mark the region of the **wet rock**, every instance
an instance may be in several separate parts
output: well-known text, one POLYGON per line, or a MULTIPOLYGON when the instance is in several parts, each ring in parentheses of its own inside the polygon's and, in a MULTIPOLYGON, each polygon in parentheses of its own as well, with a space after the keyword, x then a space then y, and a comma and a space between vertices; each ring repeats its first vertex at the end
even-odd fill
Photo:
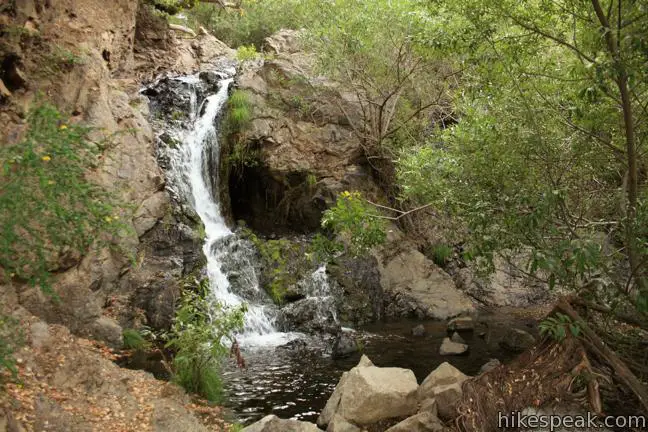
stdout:
POLYGON ((343 294, 338 297, 337 307, 340 319, 344 323, 348 323, 357 326, 377 321, 383 317, 383 291, 380 281, 380 275, 376 258, 372 256, 358 258, 340 257, 335 263, 327 265, 327 271, 331 279, 336 281, 341 288, 343 294))
POLYGON ((436 416, 430 412, 424 411, 404 420, 388 429, 386 432, 443 432, 451 430, 446 428, 436 416))
POLYGON ((432 372, 428 376, 418 388, 418 399, 422 401, 433 397, 436 401, 439 417, 443 419, 449 419, 453 417, 455 410, 455 405, 462 395, 462 391, 461 387, 464 381, 470 378, 448 363, 444 362, 432 372))
POLYGON ((333 345, 332 354, 333 358, 342 358, 347 357, 353 354, 358 351, 358 344, 355 335, 355 333, 351 332, 341 331, 338 335, 333 345))
POLYGON ((426 333, 425 327, 422 324, 412 328, 411 332, 413 336, 420 337, 424 336, 426 333))
POLYGON ((347 421, 359 425, 368 425, 387 419, 407 416, 416 412, 417 406, 416 392, 417 388, 416 379, 412 371, 399 368, 380 368, 373 366, 366 366, 362 367, 356 367, 343 375, 325 409, 318 420, 319 425, 329 424, 336 413, 340 415, 347 421))
MULTIPOLYGON (((308 333, 321 333, 336 334, 340 332, 340 327, 335 318, 332 306, 330 308, 322 307, 322 299, 315 297, 309 297, 289 304, 282 308, 282 312, 287 323, 288 329, 292 331, 302 331, 308 333)), ((343 334, 337 340, 339 350, 334 349, 334 353, 338 351, 344 355, 357 351, 354 340, 351 340, 343 334), (348 347, 352 347, 350 352, 348 347)))
POLYGON ((523 330, 514 328, 510 328, 499 343, 502 348, 507 349, 514 352, 522 352, 529 348, 535 344, 535 338, 529 333, 523 330))
POLYGON ((498 359, 494 358, 492 359, 491 359, 483 365, 481 367, 479 373, 484 373, 489 371, 501 365, 501 363, 498 359))
POLYGON ((466 353, 469 349, 468 345, 451 341, 450 338, 445 337, 443 340, 439 350, 439 355, 460 355, 466 353))
POLYGON ((453 342, 461 344, 466 344, 466 341, 456 332, 454 332, 451 337, 450 340, 453 342))
POLYGON ((468 331, 474 329, 474 322, 472 318, 467 316, 462 317, 458 317, 453 319, 449 321, 447 327, 449 331, 468 331))
POLYGON ((274 415, 268 415, 259 421, 242 429, 242 432, 316 432, 321 431, 315 424, 294 420, 283 420, 274 415))

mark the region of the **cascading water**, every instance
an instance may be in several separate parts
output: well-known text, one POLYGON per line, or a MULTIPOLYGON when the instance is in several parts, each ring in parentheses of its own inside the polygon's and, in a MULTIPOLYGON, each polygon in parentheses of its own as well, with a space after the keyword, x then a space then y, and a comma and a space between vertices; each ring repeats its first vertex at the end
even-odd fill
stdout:
POLYGON ((241 251, 246 249, 242 242, 227 226, 218 201, 219 191, 212 190, 212 184, 218 184, 218 178, 209 178, 218 174, 217 170, 211 170, 209 165, 218 167, 219 150, 217 120, 226 103, 234 71, 228 70, 226 74, 221 74, 217 92, 207 96, 201 103, 199 95, 201 80, 197 75, 173 79, 185 87, 189 95, 188 107, 190 111, 186 122, 175 122, 164 130, 176 145, 165 150, 169 165, 167 172, 177 198, 191 207, 203 222, 205 230, 204 254, 207 259, 207 272, 214 299, 227 306, 235 307, 247 302, 244 331, 238 338, 242 345, 277 345, 289 341, 293 335, 276 331, 275 322, 278 311, 260 288, 253 266, 241 251), (223 268, 225 258, 236 261, 237 273, 243 274, 247 298, 235 293, 223 268))

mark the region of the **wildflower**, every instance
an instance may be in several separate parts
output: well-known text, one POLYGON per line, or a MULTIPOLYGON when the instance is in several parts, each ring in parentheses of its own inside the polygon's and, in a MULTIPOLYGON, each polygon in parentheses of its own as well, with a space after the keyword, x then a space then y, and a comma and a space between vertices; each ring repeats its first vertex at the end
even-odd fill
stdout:
POLYGON ((112 222, 112 218, 110 216, 106 216, 104 219, 107 223, 111 223, 112 222))
POLYGON ((55 183, 55 181, 51 180, 50 179, 47 183, 50 185, 56 184, 55 183))
POLYGON ((114 215, 116 216, 113 216, 114 221, 115 220, 119 220, 119 216, 118 215, 114 215))
POLYGON ((67 125, 63 124, 58 128, 61 130, 65 130, 69 127, 67 125))
POLYGON ((46 162, 50 161, 51 159, 52 158, 48 155, 46 155, 41 158, 41 159, 46 162))

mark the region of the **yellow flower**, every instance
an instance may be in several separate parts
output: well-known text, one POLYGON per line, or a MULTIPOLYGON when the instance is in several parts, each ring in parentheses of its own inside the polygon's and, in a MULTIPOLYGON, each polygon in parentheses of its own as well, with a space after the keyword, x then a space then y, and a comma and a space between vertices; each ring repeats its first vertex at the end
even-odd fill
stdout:
POLYGON ((346 198, 350 197, 351 195, 352 194, 348 191, 343 191, 341 195, 346 198))
POLYGON ((112 217, 114 218, 112 219, 119 220, 119 216, 117 215, 116 215, 112 217))
POLYGON ((41 158, 41 159, 46 162, 50 161, 51 159, 52 158, 48 155, 46 155, 41 158))
POLYGON ((50 179, 47 183, 50 185, 56 184, 55 183, 55 181, 51 180, 50 179))
POLYGON ((69 127, 67 125, 63 124, 62 124, 59 129, 61 130, 65 130, 69 127))
POLYGON ((112 220, 113 219, 109 216, 107 216, 103 219, 108 223, 110 223, 112 220))

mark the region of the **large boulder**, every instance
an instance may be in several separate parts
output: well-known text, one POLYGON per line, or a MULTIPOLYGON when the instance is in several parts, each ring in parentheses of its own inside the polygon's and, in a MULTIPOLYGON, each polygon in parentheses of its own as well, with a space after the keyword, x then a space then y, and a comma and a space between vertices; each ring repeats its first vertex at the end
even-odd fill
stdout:
POLYGON ((359 425, 369 425, 386 419, 409 416, 417 411, 417 384, 416 379, 412 371, 399 368, 379 368, 372 365, 364 356, 359 365, 343 375, 317 422, 321 426, 328 425, 336 414, 341 415, 346 421, 359 425))
POLYGON ((242 429, 242 432, 322 432, 315 424, 294 420, 283 420, 274 415, 268 415, 259 421, 242 429))
POLYGON ((469 298, 462 292, 456 288, 452 278, 416 249, 412 248, 402 251, 392 258, 387 257, 384 264, 381 268, 381 281, 384 291, 390 294, 386 299, 387 308, 385 313, 390 316, 411 316, 422 318, 448 319, 461 314, 471 312, 475 309, 469 298))
POLYGON ((424 401, 430 398, 434 398, 436 402, 439 417, 443 419, 449 419, 454 417, 455 407, 456 402, 461 398, 462 392, 462 385, 469 377, 445 361, 431 373, 428 376, 418 388, 418 397, 420 401, 424 401))
POLYGON ((424 411, 412 416, 389 428, 386 432, 442 432, 449 431, 449 429, 445 427, 435 415, 428 411, 424 411))

